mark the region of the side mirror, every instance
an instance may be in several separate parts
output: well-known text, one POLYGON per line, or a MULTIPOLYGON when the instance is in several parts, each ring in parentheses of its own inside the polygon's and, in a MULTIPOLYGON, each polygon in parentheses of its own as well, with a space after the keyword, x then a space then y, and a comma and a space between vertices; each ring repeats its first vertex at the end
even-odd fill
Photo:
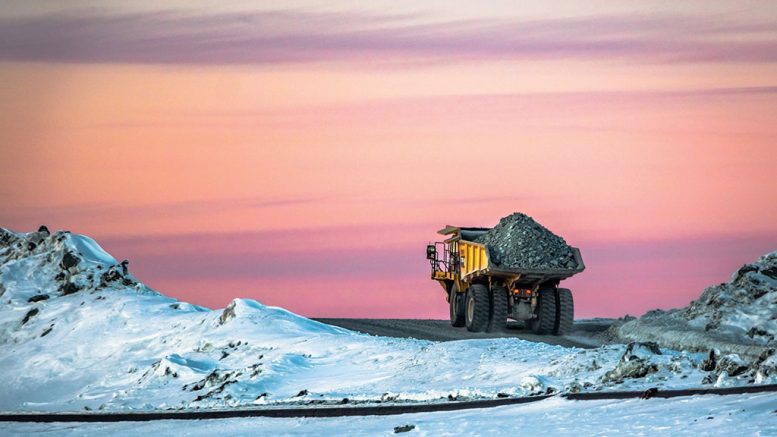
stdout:
POLYGON ((436 246, 433 244, 429 244, 431 245, 427 245, 426 252, 426 257, 428 260, 432 260, 436 259, 436 254, 437 254, 436 250, 436 246))

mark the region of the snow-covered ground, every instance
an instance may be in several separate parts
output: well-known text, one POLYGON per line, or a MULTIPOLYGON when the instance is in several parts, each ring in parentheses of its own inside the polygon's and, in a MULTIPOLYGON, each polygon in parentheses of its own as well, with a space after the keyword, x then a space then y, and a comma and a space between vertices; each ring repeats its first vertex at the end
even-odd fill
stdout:
MULTIPOLYGON (((0 367, 3 371, 0 411, 53 411, 199 408, 275 404, 309 405, 473 399, 575 391, 697 387, 705 382, 726 385, 775 382, 775 373, 729 377, 703 369, 707 354, 660 349, 648 344, 610 345, 595 349, 566 348, 516 339, 468 340, 442 343, 364 335, 306 319, 280 308, 265 306, 252 300, 236 299, 224 310, 211 310, 172 299, 146 287, 88 237, 63 232, 19 234, 0 229, 0 367)), ((523 426, 520 417, 526 410, 539 417, 553 416, 556 409, 571 408, 564 415, 587 412, 592 406, 557 400, 534 406, 517 406, 485 411, 419 415, 419 429, 431 433, 447 428, 445 414, 465 428, 523 426), (512 420, 501 423, 485 423, 491 415, 512 420)), ((606 421, 611 409, 638 417, 640 408, 658 408, 658 403, 600 403, 580 421, 606 421)), ((325 428, 359 429, 363 425, 376 432, 401 419, 396 417, 329 420, 315 422, 325 428)), ((261 422, 280 433, 290 425, 292 431, 310 420, 249 419, 227 422, 241 433, 261 422)), ((171 431, 176 424, 132 425, 132 429, 171 431)), ((93 425, 88 431, 126 430, 125 425, 93 425)), ((735 397, 748 405, 761 405, 762 395, 735 397)), ((692 400, 726 415, 709 400, 692 400)), ((37 429, 34 425, 2 426, 9 430, 37 429)), ((677 420, 695 420, 696 411, 677 420)), ((731 415, 739 420, 756 412, 731 415)), ((223 426, 202 422, 204 429, 223 426)))
POLYGON ((474 435, 493 436, 512 435, 595 436, 638 435, 661 436, 777 436, 777 416, 774 394, 752 395, 721 396, 711 395, 664 400, 570 401, 554 398, 530 404, 461 411, 384 416, 290 419, 256 418, 189 421, 169 421, 130 423, 98 423, 0 424, 0 435, 27 435, 35 433, 62 436, 149 435, 162 436, 210 436, 215 435, 248 436, 265 435, 284 436, 334 435, 467 436, 474 435), (394 428, 405 426, 412 429, 408 433, 396 434, 394 428))

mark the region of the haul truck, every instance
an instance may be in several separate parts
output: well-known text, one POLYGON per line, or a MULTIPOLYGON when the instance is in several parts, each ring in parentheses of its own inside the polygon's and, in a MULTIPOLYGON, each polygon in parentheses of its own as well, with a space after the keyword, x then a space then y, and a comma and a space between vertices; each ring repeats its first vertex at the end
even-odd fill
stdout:
POLYGON ((572 248, 577 267, 573 269, 508 269, 489 262, 489 252, 486 245, 474 242, 478 237, 488 232, 491 228, 457 227, 448 225, 437 233, 449 237, 442 242, 430 243, 427 247, 427 257, 432 267, 431 278, 439 283, 445 290, 450 309, 450 322, 455 327, 465 327, 472 332, 491 332, 504 330, 508 318, 525 322, 527 328, 537 334, 565 335, 571 331, 574 317, 574 305, 571 290, 558 287, 560 281, 581 272, 585 267, 578 248, 572 248))

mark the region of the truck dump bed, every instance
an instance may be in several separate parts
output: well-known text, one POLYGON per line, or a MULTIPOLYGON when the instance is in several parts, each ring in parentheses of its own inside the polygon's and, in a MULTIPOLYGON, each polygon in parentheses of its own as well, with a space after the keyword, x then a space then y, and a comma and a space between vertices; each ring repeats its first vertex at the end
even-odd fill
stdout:
POLYGON ((473 241, 488 232, 491 228, 472 228, 448 226, 437 233, 451 236, 445 243, 455 242, 458 247, 461 273, 462 279, 468 279, 479 276, 493 276, 511 279, 521 283, 531 283, 544 282, 550 280, 563 280, 583 271, 585 266, 578 248, 570 247, 573 253, 576 264, 576 268, 561 268, 549 269, 514 267, 505 267, 490 261, 486 245, 473 241))
POLYGON ((583 271, 585 268, 579 249, 572 247, 577 265, 577 268, 571 269, 567 268, 557 269, 534 269, 512 268, 501 268, 498 266, 490 266, 488 270, 491 274, 498 276, 513 276, 519 274, 521 275, 521 280, 525 280, 533 282, 554 279, 563 280, 583 271))

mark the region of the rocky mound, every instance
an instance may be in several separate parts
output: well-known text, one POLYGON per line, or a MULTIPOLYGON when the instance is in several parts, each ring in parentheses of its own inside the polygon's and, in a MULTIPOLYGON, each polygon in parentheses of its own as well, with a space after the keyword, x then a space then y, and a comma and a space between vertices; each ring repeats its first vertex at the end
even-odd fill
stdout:
POLYGON ((501 219, 497 225, 485 234, 479 237, 475 241, 486 245, 489 251, 489 258, 495 265, 513 269, 565 269, 574 270, 578 268, 573 249, 567 245, 565 240, 552 232, 527 215, 520 213, 514 213, 501 219))
POLYGON ((695 351, 707 351, 714 349, 715 353, 736 354, 752 360, 767 355, 771 356, 770 351, 777 347, 777 251, 765 255, 753 263, 744 265, 733 274, 730 281, 707 288, 698 299, 685 308, 670 310, 656 310, 648 312, 639 319, 625 321, 612 327, 611 332, 617 340, 640 341, 655 341, 665 347, 695 351))
POLYGON ((700 296, 679 314, 694 326, 709 331, 714 331, 738 337, 747 337, 760 344, 777 346, 775 342, 777 338, 777 250, 762 257, 754 263, 745 265, 733 274, 729 282, 707 288, 700 296))

